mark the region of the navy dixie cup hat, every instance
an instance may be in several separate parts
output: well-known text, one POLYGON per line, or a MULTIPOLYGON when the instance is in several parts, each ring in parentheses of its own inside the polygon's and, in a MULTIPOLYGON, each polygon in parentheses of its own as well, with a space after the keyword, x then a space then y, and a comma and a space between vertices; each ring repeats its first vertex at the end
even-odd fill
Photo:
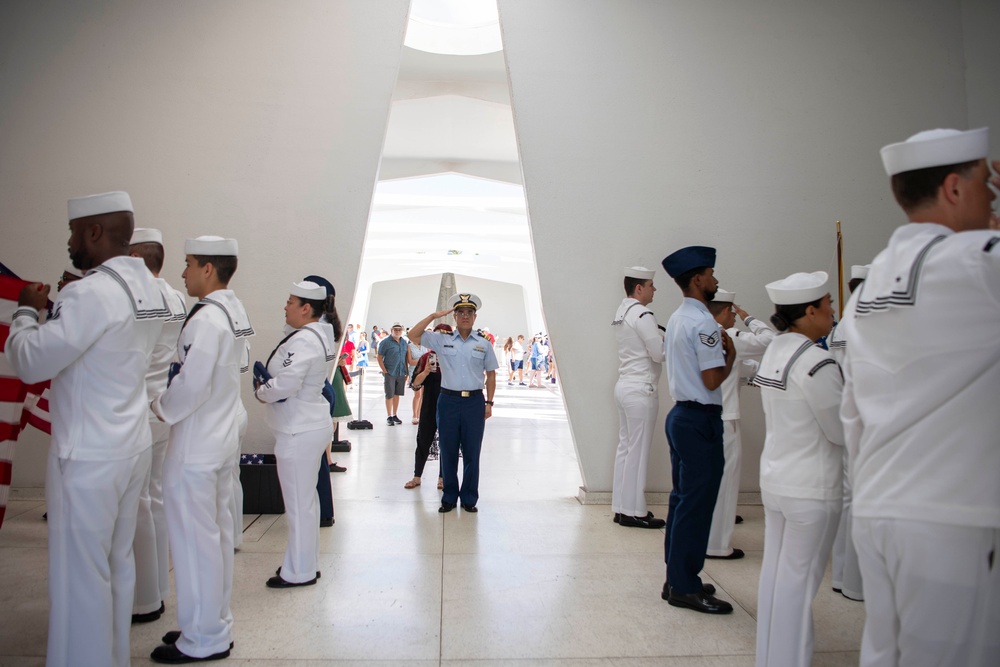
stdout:
POLYGON ((704 246, 689 246, 676 251, 662 260, 662 266, 671 278, 675 278, 696 268, 714 268, 716 260, 716 248, 704 246))
POLYGON ((309 275, 302 280, 312 282, 325 288, 327 297, 335 296, 335 290, 333 285, 323 277, 315 275, 309 275))

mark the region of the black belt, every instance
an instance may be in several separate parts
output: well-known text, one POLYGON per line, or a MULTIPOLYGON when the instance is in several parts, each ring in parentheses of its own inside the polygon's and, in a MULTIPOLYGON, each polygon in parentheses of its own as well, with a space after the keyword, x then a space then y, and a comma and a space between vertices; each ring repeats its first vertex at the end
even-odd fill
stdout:
POLYGON ((445 395, 461 397, 465 398, 483 395, 483 389, 459 391, 444 388, 440 388, 440 392, 445 395))
POLYGON ((722 410, 722 406, 713 404, 704 404, 694 401, 677 401, 676 405, 715 414, 721 414, 722 410))

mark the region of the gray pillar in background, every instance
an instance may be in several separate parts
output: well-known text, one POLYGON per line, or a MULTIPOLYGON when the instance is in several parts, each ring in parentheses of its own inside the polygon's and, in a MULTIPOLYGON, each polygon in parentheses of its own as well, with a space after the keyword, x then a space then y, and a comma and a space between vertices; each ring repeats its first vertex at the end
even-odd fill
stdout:
MULTIPOLYGON (((444 273, 442 274, 437 303, 437 311, 444 310, 449 307, 449 301, 452 296, 457 293, 456 281, 454 273, 444 273)), ((432 323, 435 326, 451 318, 438 318, 432 323)))

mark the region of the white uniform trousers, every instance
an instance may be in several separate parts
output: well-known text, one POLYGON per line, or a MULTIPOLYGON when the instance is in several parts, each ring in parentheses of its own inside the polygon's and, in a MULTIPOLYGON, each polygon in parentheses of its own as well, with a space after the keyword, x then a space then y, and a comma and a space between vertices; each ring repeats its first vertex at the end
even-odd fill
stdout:
POLYGON ((46 497, 48 516, 49 589, 50 609, 46 664, 52 666, 121 666, 130 664, 129 635, 135 583, 135 569, 132 548, 136 525, 138 499, 150 465, 150 449, 127 459, 111 461, 79 461, 59 458, 53 445, 47 462, 46 497))
POLYGON ((865 586, 866 622, 861 646, 860 665, 864 667, 940 667, 961 665, 965 667, 995 667, 1000 659, 1000 530, 993 528, 974 528, 918 521, 854 517, 853 531, 865 586))
POLYGON ((230 608, 233 568, 232 478, 231 461, 220 464, 187 464, 168 453, 163 474, 164 494, 177 594, 177 616, 182 635, 175 644, 180 651, 191 657, 206 657, 229 649, 233 619, 230 608))
POLYGON ((317 486, 317 463, 332 438, 332 424, 324 428, 295 434, 275 433, 276 441, 274 450, 288 527, 288 542, 281 570, 281 578, 291 583, 301 583, 315 578, 319 567, 319 530, 320 516, 317 486))
POLYGON ((651 384, 618 380, 615 386, 614 395, 619 415, 619 440, 615 460, 612 496, 612 511, 629 516, 645 517, 647 513, 645 490, 649 452, 659 406, 656 388, 651 384))
POLYGON ((155 418, 149 421, 153 438, 151 466, 139 499, 137 524, 133 547, 135 558, 136 578, 133 614, 144 614, 156 611, 169 595, 169 561, 168 532, 162 494, 162 472, 170 430, 168 425, 155 418))
POLYGON ((714 511, 706 554, 713 556, 729 556, 733 551, 731 541, 734 530, 740 483, 741 449, 741 434, 738 420, 723 420, 724 470, 714 511))
POLYGON ((234 459, 232 471, 232 483, 233 489, 231 511, 234 524, 234 548, 238 548, 242 545, 243 525, 243 500, 244 496, 240 476, 240 460, 242 452, 242 442, 247 429, 248 421, 248 415, 244 409, 238 413, 238 432, 239 444, 234 459))
POLYGON ((812 604, 824 575, 839 521, 841 501, 790 498, 762 492, 765 509, 765 543, 759 584, 756 661, 756 667, 809 667, 812 661, 813 647, 813 625, 812 604))
POLYGON ((856 601, 863 601, 863 588, 858 559, 852 536, 852 487, 850 479, 847 453, 845 448, 844 455, 843 508, 837 534, 834 542, 832 556, 832 586, 836 589, 840 589, 845 596, 856 601))

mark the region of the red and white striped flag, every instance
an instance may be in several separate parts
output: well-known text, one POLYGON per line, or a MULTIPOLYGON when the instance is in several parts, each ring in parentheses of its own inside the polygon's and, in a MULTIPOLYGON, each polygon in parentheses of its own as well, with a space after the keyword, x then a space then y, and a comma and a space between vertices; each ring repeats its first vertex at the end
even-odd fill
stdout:
MULTIPOLYGON (((16 438, 24 426, 29 424, 51 434, 50 420, 48 410, 49 381, 29 386, 21 382, 12 369, 4 353, 12 316, 17 306, 17 300, 22 287, 30 283, 9 275, 0 275, 0 528, 2 524, 9 495, 16 438)), ((6 268, 0 263, 0 269, 6 268)))

